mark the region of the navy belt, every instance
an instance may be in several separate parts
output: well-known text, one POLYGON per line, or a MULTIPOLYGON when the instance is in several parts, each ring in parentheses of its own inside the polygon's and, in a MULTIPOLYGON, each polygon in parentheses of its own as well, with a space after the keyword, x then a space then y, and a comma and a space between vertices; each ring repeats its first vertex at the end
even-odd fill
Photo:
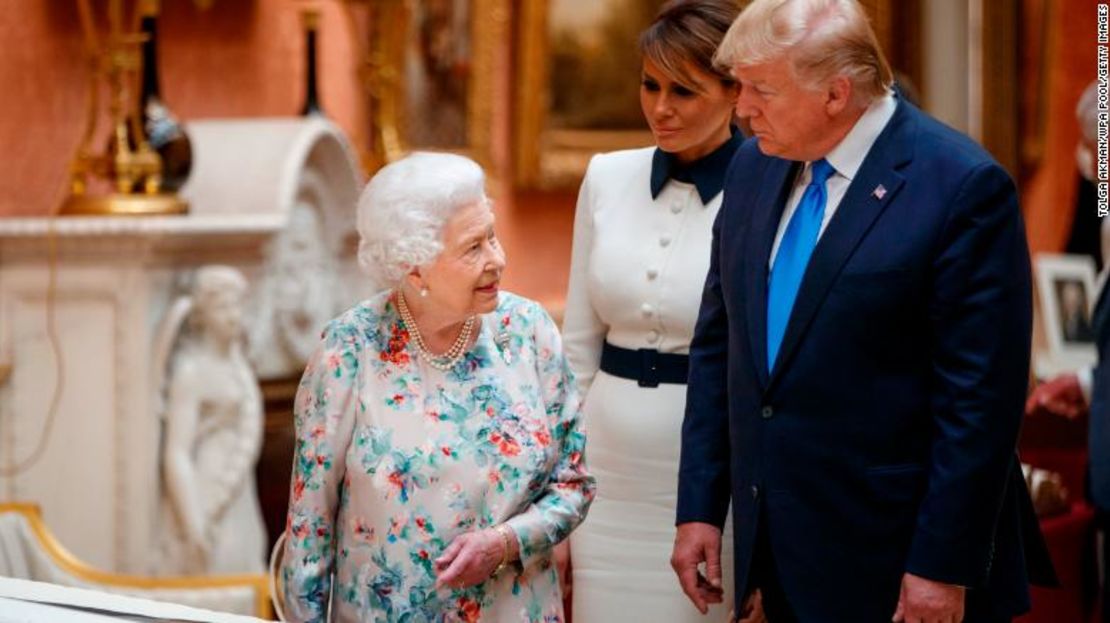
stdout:
POLYGON ((637 381, 640 387, 656 387, 662 383, 686 385, 689 365, 689 355, 662 353, 653 349, 643 349, 633 350, 614 346, 606 341, 603 347, 599 369, 614 376, 637 381))

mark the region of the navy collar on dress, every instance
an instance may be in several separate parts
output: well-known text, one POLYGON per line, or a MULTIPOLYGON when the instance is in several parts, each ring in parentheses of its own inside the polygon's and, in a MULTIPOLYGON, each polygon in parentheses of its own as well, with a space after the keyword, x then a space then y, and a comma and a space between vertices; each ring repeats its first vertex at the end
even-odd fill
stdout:
POLYGON ((682 165, 674 155, 657 148, 653 155, 650 186, 653 199, 657 198, 669 179, 694 184, 703 204, 707 204, 722 190, 726 171, 733 156, 744 140, 743 135, 733 126, 731 137, 714 151, 689 165, 682 165))

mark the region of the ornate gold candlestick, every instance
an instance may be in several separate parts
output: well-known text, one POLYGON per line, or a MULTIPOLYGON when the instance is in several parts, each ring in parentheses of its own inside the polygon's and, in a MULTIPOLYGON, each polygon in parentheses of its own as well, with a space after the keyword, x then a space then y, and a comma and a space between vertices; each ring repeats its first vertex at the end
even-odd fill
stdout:
POLYGON ((64 215, 157 215, 186 213, 189 207, 176 194, 162 192, 163 163, 159 154, 152 149, 141 126, 141 113, 127 86, 137 84, 140 67, 139 46, 145 38, 133 32, 125 32, 122 23, 122 0, 109 0, 109 30, 107 39, 101 47, 89 0, 77 0, 90 61, 89 100, 86 125, 81 142, 70 166, 70 194, 59 211, 64 215), (100 110, 99 90, 106 81, 109 94, 108 112, 111 120, 112 134, 106 148, 97 152, 92 146, 100 110), (108 181, 115 192, 101 195, 89 195, 90 176, 108 181))

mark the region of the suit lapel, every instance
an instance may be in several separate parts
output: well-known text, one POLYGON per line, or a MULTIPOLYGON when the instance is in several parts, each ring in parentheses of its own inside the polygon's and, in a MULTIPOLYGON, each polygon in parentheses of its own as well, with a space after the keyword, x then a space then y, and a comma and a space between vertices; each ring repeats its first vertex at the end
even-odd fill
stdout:
POLYGON ((744 292, 751 293, 747 298, 747 315, 751 351, 755 357, 761 385, 765 387, 768 381, 766 331, 768 261, 778 227, 801 163, 779 159, 771 159, 761 180, 760 190, 755 205, 754 222, 744 246, 747 250, 747 271, 744 292))
POLYGON ((898 171, 912 158, 913 132, 914 121, 905 102, 899 102, 898 109, 869 152, 815 248, 800 286, 786 329, 776 362, 766 387, 769 392, 785 369, 840 271, 883 210, 893 201, 905 182, 904 178, 898 171), (881 187, 886 192, 875 192, 881 187))

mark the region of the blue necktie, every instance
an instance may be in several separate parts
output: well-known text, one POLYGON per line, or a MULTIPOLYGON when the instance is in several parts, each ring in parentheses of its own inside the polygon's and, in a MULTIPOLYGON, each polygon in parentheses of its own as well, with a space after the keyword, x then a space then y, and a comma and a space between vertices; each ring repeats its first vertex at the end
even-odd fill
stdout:
POLYGON ((827 200, 826 181, 836 171, 824 158, 813 162, 811 166, 811 179, 782 237, 772 267, 769 279, 767 306, 767 363, 769 371, 773 369, 802 279, 816 244, 824 216, 827 200))

